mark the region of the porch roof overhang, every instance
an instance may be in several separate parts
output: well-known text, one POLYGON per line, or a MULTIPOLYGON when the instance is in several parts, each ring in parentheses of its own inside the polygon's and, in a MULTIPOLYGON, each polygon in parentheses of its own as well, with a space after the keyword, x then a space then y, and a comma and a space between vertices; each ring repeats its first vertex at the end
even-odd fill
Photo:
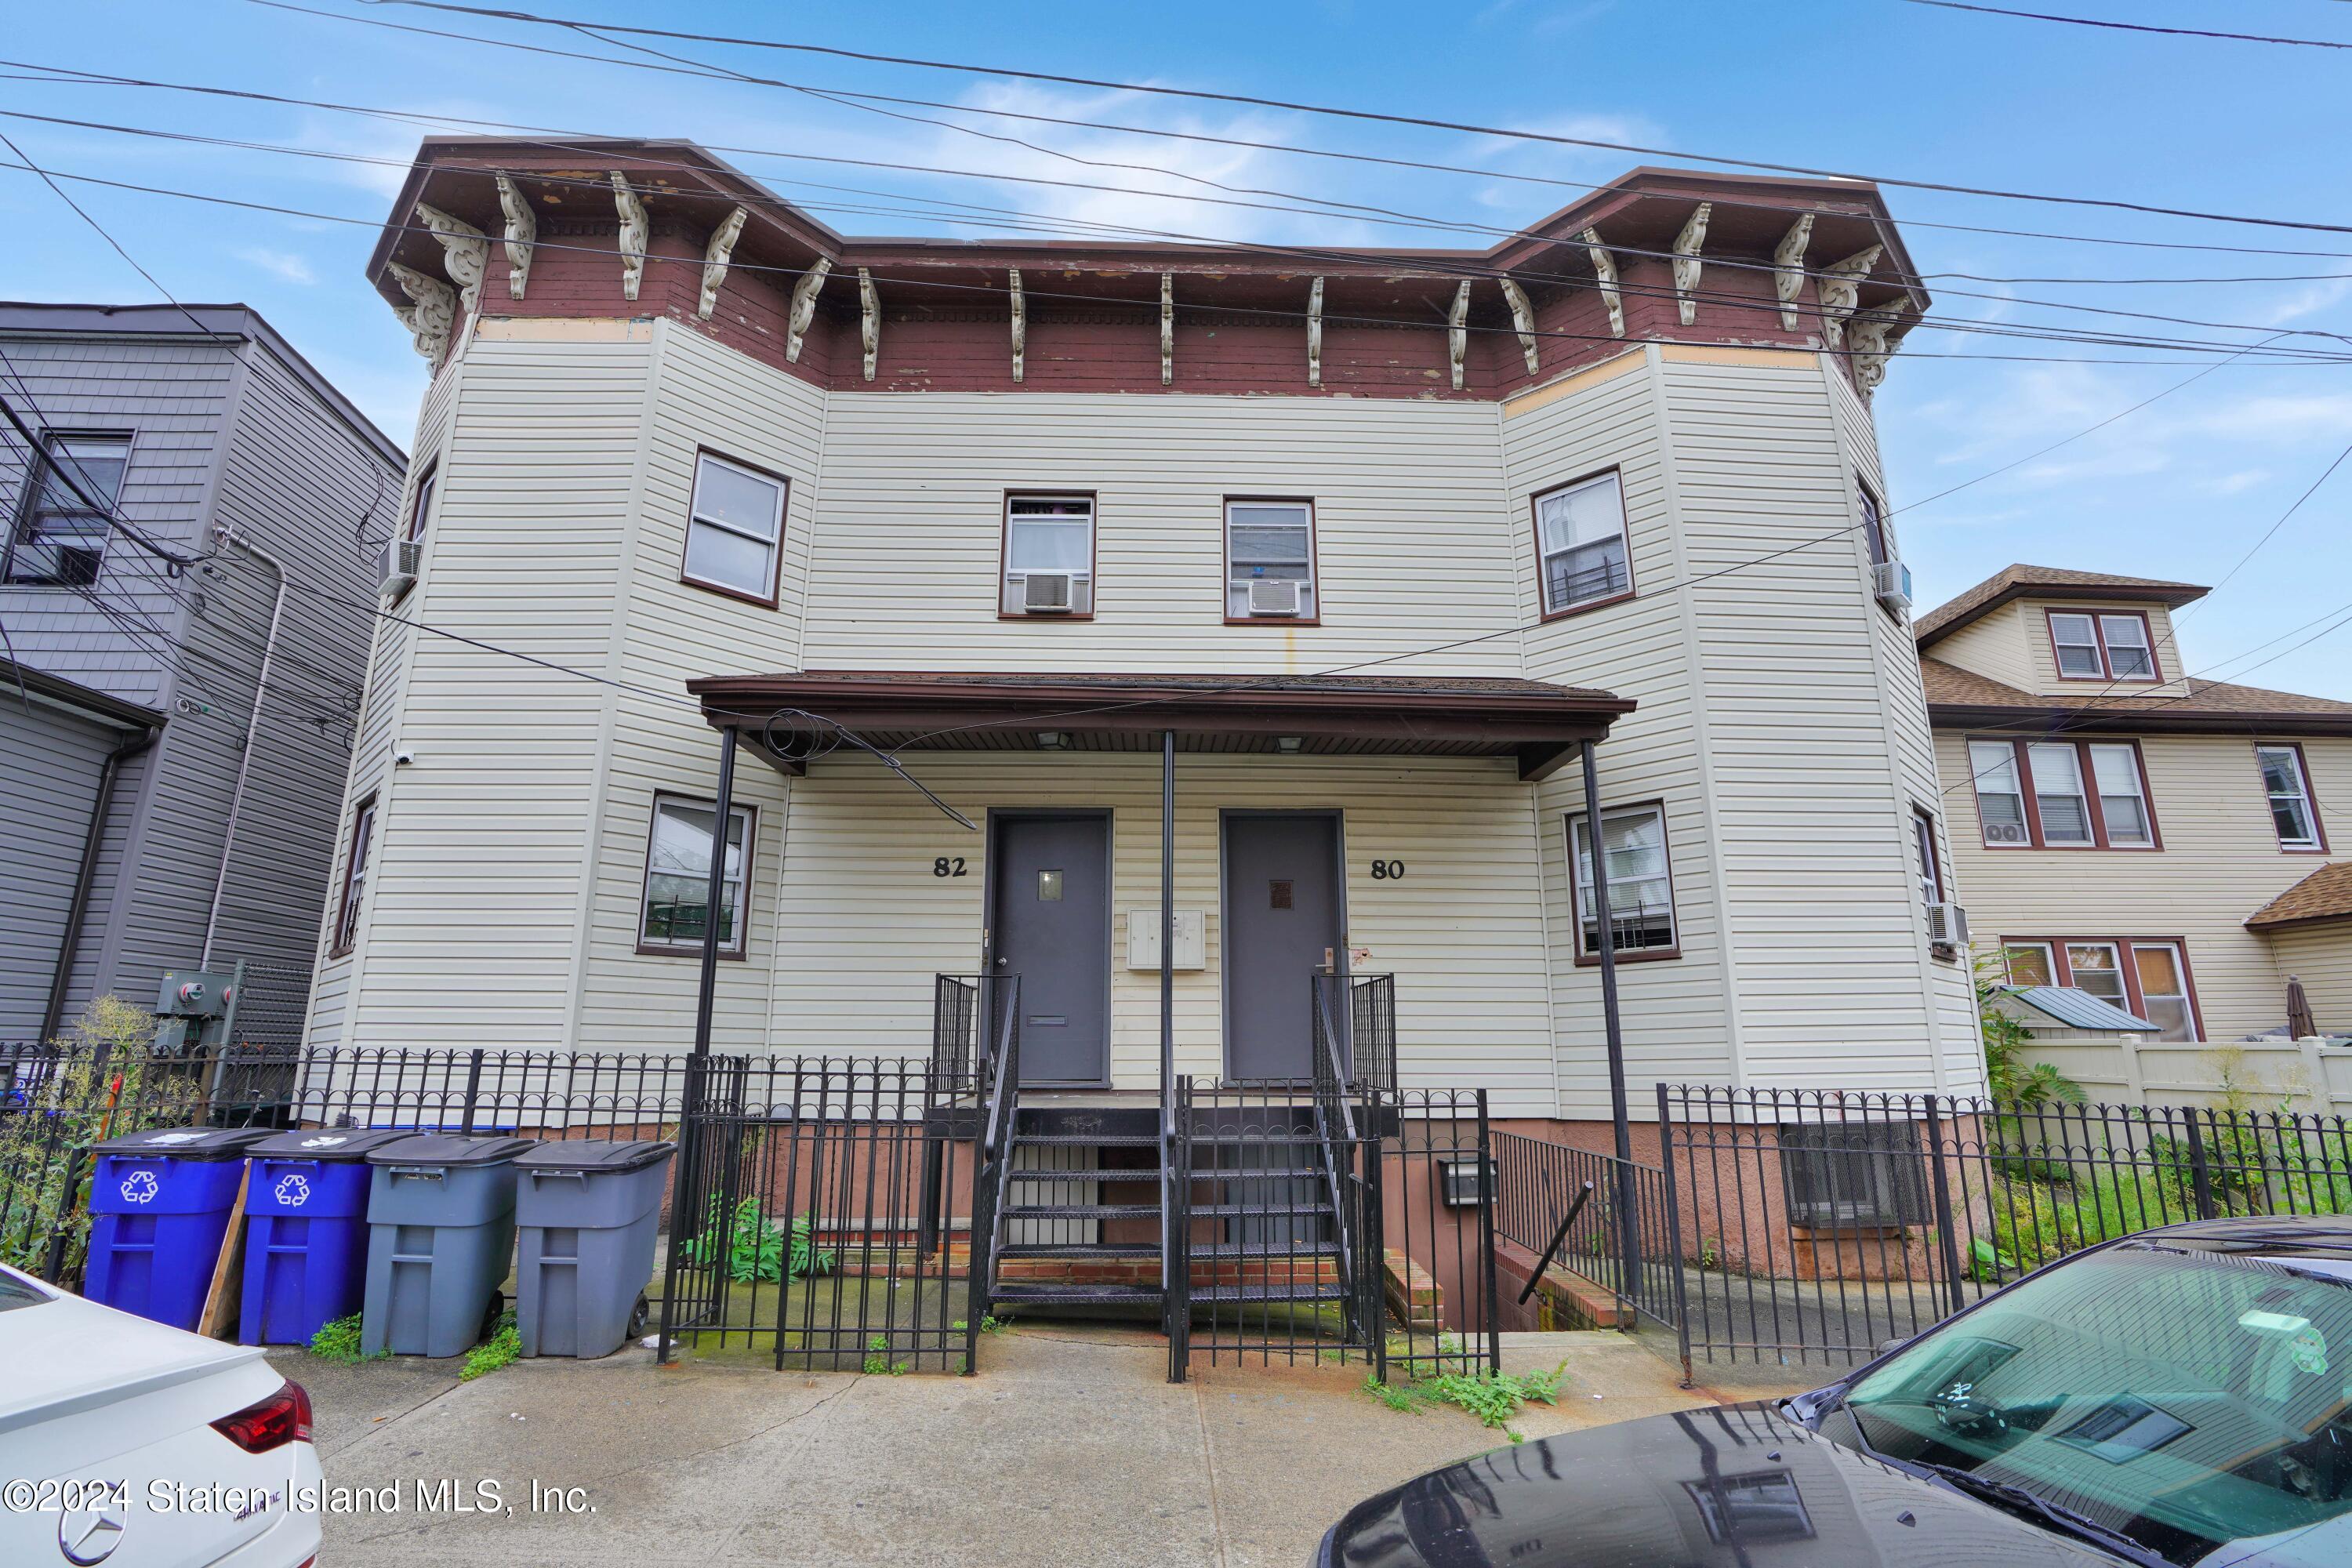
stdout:
POLYGON ((738 730, 743 742, 788 773, 804 772, 811 724, 836 726, 885 751, 1150 751, 1168 731, 1186 752, 1510 757, 1526 782, 1548 777, 1636 704, 1607 691, 1526 679, 1480 677, 1119 675, 823 670, 700 679, 687 683, 710 725, 738 730))

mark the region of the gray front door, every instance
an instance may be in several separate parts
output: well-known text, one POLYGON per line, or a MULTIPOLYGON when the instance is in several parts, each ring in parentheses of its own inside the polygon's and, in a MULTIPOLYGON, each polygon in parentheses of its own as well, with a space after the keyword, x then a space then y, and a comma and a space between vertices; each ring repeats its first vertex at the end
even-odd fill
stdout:
POLYGON ((1234 1079, 1304 1080, 1311 1076, 1310 976, 1335 960, 1343 942, 1338 818, 1326 813, 1229 815, 1225 817, 1223 873, 1226 1067, 1234 1079))
POLYGON ((1020 978, 1021 1080, 1024 1084, 1106 1085, 1108 1077, 1109 881, 1108 816, 1092 813, 1063 816, 1001 816, 994 819, 993 911, 992 922, 997 973, 1020 978))

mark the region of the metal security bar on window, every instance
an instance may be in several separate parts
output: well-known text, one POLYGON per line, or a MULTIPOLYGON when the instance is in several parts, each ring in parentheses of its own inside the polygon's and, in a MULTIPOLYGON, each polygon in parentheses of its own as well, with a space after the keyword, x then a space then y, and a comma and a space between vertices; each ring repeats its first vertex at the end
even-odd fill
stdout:
POLYGON ((129 435, 77 435, 58 433, 47 437, 43 446, 54 462, 33 461, 5 560, 5 582, 26 585, 89 586, 98 580, 111 525, 107 510, 94 510, 81 499, 85 495, 110 510, 117 503, 131 447, 129 435))

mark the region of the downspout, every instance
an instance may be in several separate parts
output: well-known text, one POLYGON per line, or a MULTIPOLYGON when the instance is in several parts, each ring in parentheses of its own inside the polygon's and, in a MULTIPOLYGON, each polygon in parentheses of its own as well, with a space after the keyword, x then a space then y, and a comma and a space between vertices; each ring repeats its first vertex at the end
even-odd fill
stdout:
POLYGON ((287 580, 283 565, 267 552, 237 536, 230 527, 217 529, 217 538, 254 557, 270 569, 278 580, 228 810, 226 830, 199 959, 199 967, 209 968, 229 868, 236 843, 252 758, 254 753, 285 601, 287 580))
POLYGON ((72 967, 86 915, 113 796, 121 765, 154 747, 160 736, 160 729, 149 727, 112 752, 103 761, 78 872, 60 942, 38 1038, 44 1042, 53 1037, 60 1023, 72 967))

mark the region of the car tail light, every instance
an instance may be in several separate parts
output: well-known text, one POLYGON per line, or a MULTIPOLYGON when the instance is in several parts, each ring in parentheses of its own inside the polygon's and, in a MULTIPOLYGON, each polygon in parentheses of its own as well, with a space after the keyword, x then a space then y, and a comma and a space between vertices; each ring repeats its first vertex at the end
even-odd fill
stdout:
POLYGON ((312 1440, 310 1403, 304 1388, 289 1380, 265 1399, 211 1423, 212 1427, 249 1453, 264 1454, 291 1442, 309 1442, 312 1440))

